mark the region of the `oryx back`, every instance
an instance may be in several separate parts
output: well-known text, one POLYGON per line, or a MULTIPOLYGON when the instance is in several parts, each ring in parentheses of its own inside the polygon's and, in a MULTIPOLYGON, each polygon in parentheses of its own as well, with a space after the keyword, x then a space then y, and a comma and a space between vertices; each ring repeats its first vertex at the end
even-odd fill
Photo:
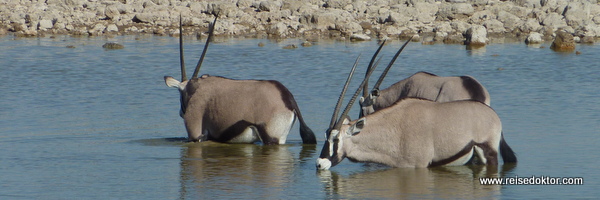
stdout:
POLYGON ((411 76, 398 82, 387 88, 380 91, 378 96, 371 96, 373 108, 368 108, 368 104, 363 103, 362 110, 368 114, 387 107, 404 98, 421 98, 439 102, 445 102, 463 100, 475 100, 490 105, 490 99, 488 91, 475 79, 470 76, 446 77, 442 77, 426 72, 418 72, 411 76))

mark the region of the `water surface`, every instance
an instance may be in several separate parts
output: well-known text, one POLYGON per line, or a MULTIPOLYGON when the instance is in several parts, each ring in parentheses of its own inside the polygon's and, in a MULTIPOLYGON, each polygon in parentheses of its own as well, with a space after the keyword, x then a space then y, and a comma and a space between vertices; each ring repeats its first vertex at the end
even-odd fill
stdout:
MULTIPOLYGON (((518 43, 494 44, 478 50, 467 50, 462 45, 425 45, 410 43, 381 87, 387 86, 418 71, 426 71, 443 76, 472 75, 490 91, 493 107, 502 119, 505 137, 517 154, 520 163, 490 168, 479 166, 444 167, 428 169, 394 169, 374 164, 353 163, 346 160, 329 171, 317 172, 314 165, 323 143, 325 130, 342 84, 356 57, 362 53, 358 77, 363 76, 366 65, 377 45, 375 41, 357 43, 321 41, 314 46, 288 50, 281 48, 288 44, 299 44, 301 40, 220 39, 210 47, 201 74, 219 75, 237 79, 273 79, 282 82, 294 95, 308 124, 319 137, 319 145, 301 145, 297 124, 291 132, 286 145, 275 146, 222 144, 211 142, 193 144, 184 142, 185 130, 179 114, 179 99, 177 90, 165 86, 162 76, 180 77, 177 38, 149 36, 94 37, 16 38, 6 36, 0 38, 0 125, 0 198, 17 199, 55 199, 88 198, 97 199, 260 198, 275 199, 370 198, 374 199, 435 198, 591 198, 599 196, 600 158, 598 151, 600 123, 600 92, 599 45, 578 45, 577 49, 582 54, 554 52, 547 48, 533 47, 518 43), (517 176, 584 177, 584 185, 571 186, 479 185, 479 177, 512 177, 517 176), (123 50, 106 50, 100 47, 107 42, 118 42, 126 45, 123 50)), ((186 46, 186 61, 190 75, 204 44, 189 37, 186 46)), ((394 41, 383 49, 383 63, 387 63, 403 41, 394 41)), ((350 115, 358 116, 356 106, 350 115)), ((359 82, 355 80, 350 87, 355 88, 359 82)))

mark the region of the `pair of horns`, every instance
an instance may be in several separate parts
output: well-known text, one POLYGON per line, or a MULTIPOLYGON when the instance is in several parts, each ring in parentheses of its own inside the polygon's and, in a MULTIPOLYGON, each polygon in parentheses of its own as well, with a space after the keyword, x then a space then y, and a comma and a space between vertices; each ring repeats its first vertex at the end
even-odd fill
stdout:
MULTIPOLYGON (((397 52, 392 59, 386 68, 385 68, 371 91, 378 90, 383 81, 391 67, 392 67, 394 63, 400 54, 407 45, 412 39, 415 36, 413 35, 407 40, 397 52)), ((363 98, 367 98, 367 97, 369 94, 367 90, 368 90, 368 83, 364 85, 363 92, 363 98)), ((376 56, 378 53, 379 52, 376 52, 376 56)))
MULTIPOLYGON (((350 100, 342 113, 338 119, 336 119, 348 86, 351 80, 360 57, 355 61, 354 65, 349 74, 343 89, 339 97, 334 111, 331 120, 329 128, 327 135, 333 129, 338 129, 340 128, 350 109, 353 105, 361 90, 362 89, 368 89, 367 84, 368 80, 371 75, 375 70, 381 58, 374 62, 377 56, 384 45, 386 41, 384 40, 381 44, 372 58, 367 70, 365 77, 359 86, 350 100)), ((389 70, 397 58, 409 42, 411 41, 412 37, 405 42, 395 55, 379 78, 374 88, 377 89, 380 85, 389 70)), ((366 94, 368 96, 368 90, 366 94)))
MULTIPOLYGON (((346 117, 349 111, 359 94, 361 90, 368 81, 368 78, 376 68, 378 63, 381 57, 374 66, 369 66, 367 73, 365 77, 359 86, 350 100, 342 113, 339 118, 336 118, 341 107, 341 103, 342 103, 350 81, 351 81, 353 75, 356 67, 358 63, 360 57, 355 61, 354 65, 349 74, 343 89, 340 95, 336 104, 336 107, 333 114, 327 134, 329 134, 330 130, 335 129, 339 129, 341 126, 343 121, 346 117)), ((373 61, 386 41, 384 40, 381 44, 378 50, 373 57, 372 60, 373 61)))
MULTIPOLYGON (((218 17, 218 15, 216 15, 214 20, 209 26, 209 35, 206 41, 203 51, 194 71, 194 72, 191 78, 197 78, 199 71, 207 51, 210 41, 211 41, 214 34, 215 25, 218 17)), ((184 59, 183 40, 182 18, 180 14, 179 27, 180 36, 179 39, 180 60, 181 72, 181 77, 182 81, 188 80, 187 79, 187 78, 184 59)))

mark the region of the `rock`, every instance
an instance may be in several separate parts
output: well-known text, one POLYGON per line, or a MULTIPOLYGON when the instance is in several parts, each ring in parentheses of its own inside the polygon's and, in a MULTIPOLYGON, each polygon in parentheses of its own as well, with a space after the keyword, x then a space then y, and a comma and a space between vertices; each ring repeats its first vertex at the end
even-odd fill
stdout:
POLYGON ((581 37, 580 43, 592 44, 595 43, 595 38, 590 36, 586 36, 582 38, 581 37))
POLYGON ((135 22, 140 23, 154 23, 157 17, 152 13, 137 13, 132 20, 135 22))
POLYGON ((342 9, 346 7, 347 5, 351 5, 352 4, 352 0, 326 0, 324 6, 324 7, 331 8, 342 9))
POLYGON ((486 27, 487 27, 487 31, 490 33, 505 33, 506 31, 506 30, 503 23, 496 19, 491 19, 486 21, 482 24, 486 27))
POLYGON ((519 6, 520 6, 528 8, 540 8, 541 6, 541 1, 539 0, 512 0, 519 6))
POLYGON ((525 41, 526 44, 539 44, 543 42, 542 36, 541 34, 536 32, 533 32, 529 34, 525 41))
POLYGON ((313 45, 312 44, 310 41, 305 41, 301 43, 301 46, 305 47, 309 47, 313 45))
POLYGON ((558 51, 571 51, 575 50, 575 43, 573 35, 563 31, 558 31, 554 40, 550 48, 553 50, 558 51))
POLYGON ((523 23, 521 19, 518 17, 508 12, 504 11, 500 11, 498 14, 498 20, 504 24, 504 28, 509 32, 519 27, 523 23))
POLYGON ((471 4, 469 3, 442 3, 439 7, 439 9, 437 13, 437 18, 440 20, 445 20, 464 19, 474 14, 475 10, 471 4))
POLYGON ((108 33, 172 35, 178 24, 179 14, 183 16, 184 25, 190 32, 204 33, 216 13, 220 15, 216 31, 216 35, 261 37, 269 35, 275 35, 280 38, 302 37, 309 38, 325 37, 330 38, 349 38, 354 34, 362 34, 374 37, 393 37, 409 31, 432 37, 422 41, 444 41, 461 44, 466 30, 475 25, 482 25, 486 27, 488 39, 494 41, 495 37, 520 36, 535 32, 542 34, 544 40, 551 41, 556 30, 562 29, 574 36, 581 38, 581 42, 589 42, 600 36, 600 5, 597 0, 584 0, 580 1, 568 0, 377 0, 373 1, 343 0, 218 0, 205 1, 143 0, 138 1, 116 0, 103 1, 95 0, 47 0, 41 1, 5 0, 0 7, 0 29, 24 36, 34 36, 45 33, 83 35, 98 35, 108 33))
POLYGON ((117 32, 119 31, 118 27, 114 24, 109 24, 106 28, 106 30, 104 31, 109 32, 117 32))
POLYGON ((112 5, 107 6, 104 12, 107 18, 115 20, 119 18, 120 16, 120 12, 118 6, 119 5, 114 4, 112 5))
POLYGON ((43 19, 45 20, 40 20, 38 25, 38 29, 41 30, 45 30, 53 28, 53 24, 51 20, 43 19))
POLYGON ((462 33, 455 33, 453 34, 448 34, 444 39, 443 37, 443 42, 447 44, 464 44, 465 39, 462 33))
POLYGON ((291 44, 284 46, 283 49, 294 49, 299 48, 294 44, 291 44))
POLYGON ((565 20, 567 24, 568 25, 574 28, 577 28, 585 24, 589 24, 591 20, 589 16, 590 10, 589 11, 590 6, 589 3, 579 2, 570 2, 565 9, 564 14, 565 20))
POLYGON ((280 1, 261 1, 259 4, 258 9, 261 11, 268 11, 272 12, 279 11, 282 5, 282 2, 280 1))
POLYGON ((560 27, 568 26, 563 16, 557 13, 550 13, 542 20, 541 24, 545 26, 560 27))
POLYGON ((486 45, 488 41, 487 36, 487 31, 485 27, 481 25, 474 25, 466 31, 466 39, 465 43, 467 46, 478 47, 484 46, 486 45))
POLYGON ((96 24, 95 24, 91 30, 88 31, 92 34, 99 34, 103 33, 103 32, 106 28, 106 26, 104 24, 100 23, 96 24))
POLYGON ((124 45, 118 43, 112 42, 107 42, 109 43, 105 43, 102 47, 106 49, 123 49, 124 47, 124 45))
POLYGON ((540 31, 542 27, 536 19, 527 19, 519 28, 521 31, 525 33, 536 32, 540 31))
POLYGON ((367 35, 363 34, 353 34, 350 36, 350 40, 353 41, 364 41, 371 40, 371 37, 367 35))

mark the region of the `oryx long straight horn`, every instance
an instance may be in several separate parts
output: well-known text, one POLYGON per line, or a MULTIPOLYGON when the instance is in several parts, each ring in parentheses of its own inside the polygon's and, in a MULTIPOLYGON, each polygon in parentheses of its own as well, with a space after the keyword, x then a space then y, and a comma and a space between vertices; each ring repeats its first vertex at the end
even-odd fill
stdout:
POLYGON ((218 19, 218 15, 217 15, 212 23, 212 24, 209 25, 209 35, 207 39, 201 56, 197 64, 194 72, 192 76, 192 78, 197 78, 198 76, 199 71, 204 59, 207 52, 208 47, 210 43, 210 42, 214 36, 214 31, 217 19, 218 19))

